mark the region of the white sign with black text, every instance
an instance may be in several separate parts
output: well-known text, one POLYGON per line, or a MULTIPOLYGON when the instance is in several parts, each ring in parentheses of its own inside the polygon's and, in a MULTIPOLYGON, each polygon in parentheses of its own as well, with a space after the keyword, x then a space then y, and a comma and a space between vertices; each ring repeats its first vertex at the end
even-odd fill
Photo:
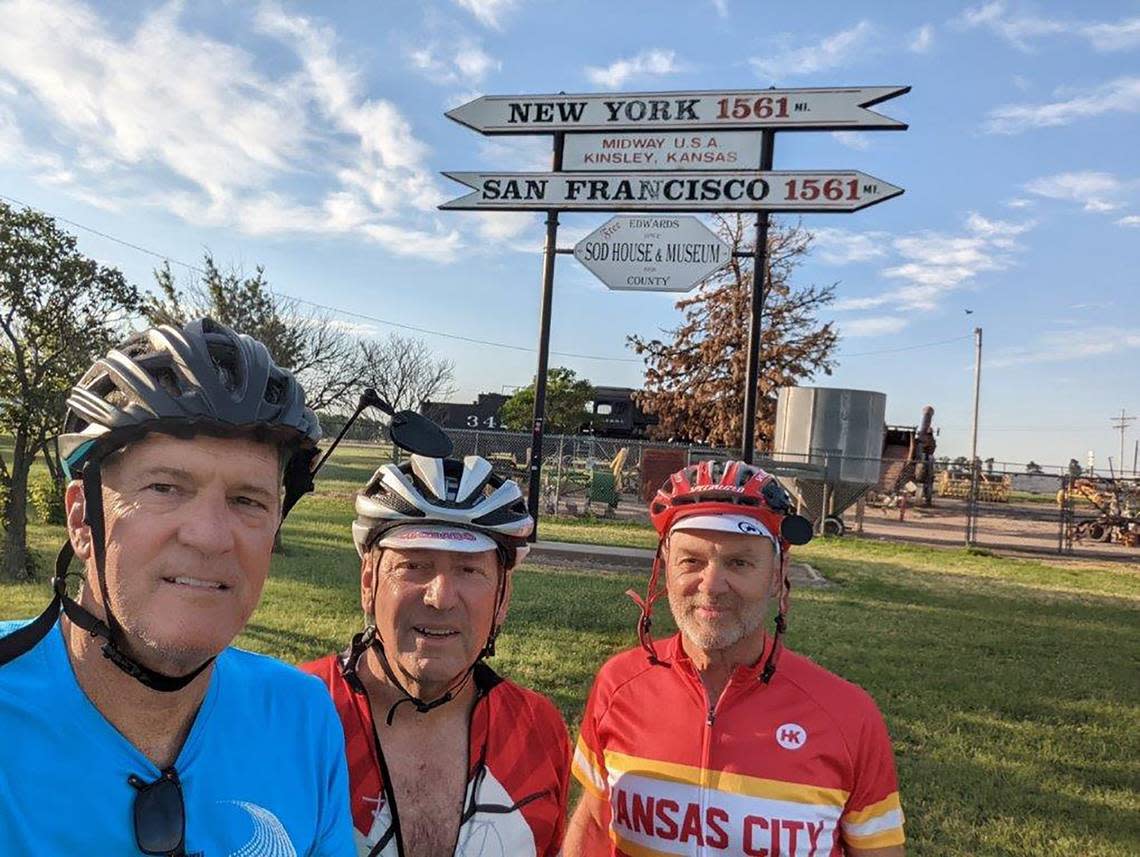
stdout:
POLYGON ((647 170, 712 170, 753 169, 759 166, 762 136, 761 132, 709 132, 578 134, 568 135, 564 143, 563 169, 568 171, 647 170))
POLYGON ((694 216, 639 215, 613 217, 574 247, 574 256, 612 290, 685 292, 729 262, 732 248, 694 216))
POLYGON ((910 86, 868 86, 855 87, 677 92, 619 93, 568 95, 483 96, 448 111, 446 116, 483 134, 533 134, 537 133, 629 130, 766 128, 796 130, 904 130, 908 125, 867 108, 910 91, 910 86))
POLYGON ((444 175, 471 188, 473 192, 440 205, 442 209, 471 210, 579 210, 671 212, 684 211, 780 211, 853 212, 901 194, 903 189, 858 171, 724 171, 695 173, 691 171, 602 173, 581 171, 550 173, 445 172, 444 175))

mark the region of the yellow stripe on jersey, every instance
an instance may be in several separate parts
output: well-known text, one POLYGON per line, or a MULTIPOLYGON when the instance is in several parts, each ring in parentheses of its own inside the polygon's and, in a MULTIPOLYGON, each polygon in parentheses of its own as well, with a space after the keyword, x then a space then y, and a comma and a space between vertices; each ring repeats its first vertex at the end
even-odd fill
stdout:
POLYGON ((844 824, 851 825, 860 825, 892 811, 901 809, 900 801, 898 792, 893 792, 885 798, 858 811, 846 813, 843 817, 844 824))
POLYGON ((607 785, 605 777, 595 755, 585 744, 583 740, 579 737, 573 754, 571 770, 575 777, 590 794, 602 800, 607 800, 607 785))
POLYGON ((607 750, 604 754, 606 767, 612 773, 645 774, 652 777, 683 784, 715 789, 726 793, 805 804, 838 807, 844 806, 850 793, 842 790, 781 781, 642 758, 607 750))
POLYGON ((842 837, 845 844, 862 850, 869 850, 901 845, 905 842, 903 827, 899 826, 868 836, 861 837, 849 835, 845 830, 842 837))

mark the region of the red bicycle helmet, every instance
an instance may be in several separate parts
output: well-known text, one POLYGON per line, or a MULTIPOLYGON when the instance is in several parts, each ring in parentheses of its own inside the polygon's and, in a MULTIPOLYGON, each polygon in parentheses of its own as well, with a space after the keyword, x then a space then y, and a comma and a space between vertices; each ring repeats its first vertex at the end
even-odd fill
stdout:
POLYGON ((649 507, 650 517, 660 539, 645 599, 631 589, 628 593, 641 609, 638 630, 639 640, 653 663, 659 662, 650 635, 652 604, 663 592, 658 586, 661 566, 661 547, 674 524, 683 518, 698 515, 732 514, 754 518, 779 542, 779 572, 783 583, 776 621, 776 635, 761 677, 766 683, 775 672, 776 658, 786 626, 790 581, 787 575, 788 547, 805 544, 813 537, 810 521, 794 513, 790 496, 776 478, 762 469, 742 461, 705 461, 690 465, 671 475, 658 490, 649 507))

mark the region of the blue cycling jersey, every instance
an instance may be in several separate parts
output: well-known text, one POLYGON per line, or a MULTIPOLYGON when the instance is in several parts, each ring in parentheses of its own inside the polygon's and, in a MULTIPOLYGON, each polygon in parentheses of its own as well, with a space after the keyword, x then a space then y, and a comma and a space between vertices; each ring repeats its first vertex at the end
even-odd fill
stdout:
MULTIPOLYGON (((269 657, 229 648, 217 657, 205 698, 175 763, 184 795, 187 857, 355 857, 342 727, 321 682, 269 657)), ((32 649, 0 669, 0 850, 5 855, 138 855, 132 818, 136 789, 127 782, 131 774, 151 783, 161 772, 94 707, 76 681, 59 623, 32 649)), ((0 638, 24 623, 0 622, 0 638)))

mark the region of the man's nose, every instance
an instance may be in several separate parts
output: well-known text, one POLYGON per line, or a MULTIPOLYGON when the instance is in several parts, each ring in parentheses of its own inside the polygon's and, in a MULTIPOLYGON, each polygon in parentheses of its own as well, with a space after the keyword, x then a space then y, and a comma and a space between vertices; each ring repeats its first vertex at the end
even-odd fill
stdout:
POLYGON ((715 559, 707 563, 700 576, 698 584, 698 590, 705 593, 718 594, 728 591, 727 578, 727 570, 723 563, 715 559))
POLYGON ((229 552, 234 548, 233 513, 224 490, 203 489, 186 509, 187 515, 186 519, 179 528, 178 537, 181 543, 198 551, 204 555, 219 555, 229 552))
POLYGON ((441 570, 434 575, 425 588, 423 598, 426 605, 438 610, 444 611, 453 608, 457 601, 457 588, 451 575, 441 570))

